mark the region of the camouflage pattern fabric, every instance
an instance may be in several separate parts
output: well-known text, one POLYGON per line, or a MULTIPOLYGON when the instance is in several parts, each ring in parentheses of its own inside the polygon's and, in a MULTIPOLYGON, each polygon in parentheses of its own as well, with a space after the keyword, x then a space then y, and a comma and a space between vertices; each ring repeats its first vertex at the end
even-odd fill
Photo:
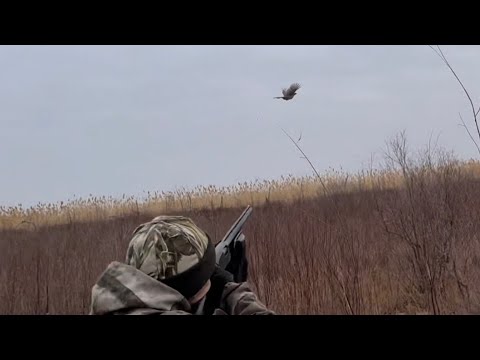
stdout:
POLYGON ((203 256, 207 248, 209 241, 208 235, 198 227, 194 223, 191 219, 181 216, 158 216, 151 221, 141 225, 135 229, 133 238, 130 242, 127 252, 126 263, 136 268, 155 279, 161 280, 182 273, 198 263, 203 256))
POLYGON ((276 315, 273 311, 267 309, 265 305, 259 301, 257 297, 250 288, 247 283, 227 283, 223 292, 220 307, 215 310, 213 315, 276 315))
MULTIPOLYGON (((132 266, 113 261, 106 269, 92 289, 92 297, 90 315, 192 315, 192 308, 189 303, 180 293, 132 266)), ((274 315, 257 298, 246 283, 227 283, 224 290, 219 308, 215 310, 214 315, 274 315)))

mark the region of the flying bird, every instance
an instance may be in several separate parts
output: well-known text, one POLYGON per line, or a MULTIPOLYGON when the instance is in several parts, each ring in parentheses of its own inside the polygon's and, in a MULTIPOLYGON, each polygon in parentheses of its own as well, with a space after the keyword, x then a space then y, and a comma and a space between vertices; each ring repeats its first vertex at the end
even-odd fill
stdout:
POLYGON ((296 83, 293 83, 288 89, 284 89, 282 90, 283 96, 281 97, 276 97, 273 99, 282 99, 286 101, 293 99, 293 98, 296 94, 297 96, 296 91, 301 88, 300 84, 296 83))

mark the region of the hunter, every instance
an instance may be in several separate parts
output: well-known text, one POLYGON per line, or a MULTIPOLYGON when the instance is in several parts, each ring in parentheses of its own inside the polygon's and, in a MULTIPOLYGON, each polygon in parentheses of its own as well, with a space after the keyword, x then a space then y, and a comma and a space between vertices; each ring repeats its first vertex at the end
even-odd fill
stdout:
POLYGON ((92 289, 90 315, 244 315, 274 315, 273 311, 268 310, 265 305, 260 302, 247 283, 235 283, 231 273, 221 269, 216 264, 214 245, 207 234, 190 219, 182 216, 160 216, 137 227, 129 244, 126 257, 126 263, 113 262, 108 266, 92 289))

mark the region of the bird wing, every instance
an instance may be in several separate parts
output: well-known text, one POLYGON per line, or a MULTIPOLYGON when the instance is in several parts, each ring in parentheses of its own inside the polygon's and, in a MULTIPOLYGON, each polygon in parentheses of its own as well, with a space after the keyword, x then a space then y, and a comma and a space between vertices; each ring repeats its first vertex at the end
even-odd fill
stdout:
POLYGON ((285 96, 287 95, 287 89, 283 88, 285 89, 282 89, 282 93, 284 97, 285 96))
POLYGON ((295 83, 291 85, 287 90, 283 92, 284 96, 290 96, 295 95, 296 91, 302 87, 297 83, 295 83))

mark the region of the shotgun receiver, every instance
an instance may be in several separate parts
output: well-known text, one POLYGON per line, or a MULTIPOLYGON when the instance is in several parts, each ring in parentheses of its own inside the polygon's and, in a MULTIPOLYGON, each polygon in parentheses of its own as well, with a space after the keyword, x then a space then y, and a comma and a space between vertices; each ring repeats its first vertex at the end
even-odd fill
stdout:
POLYGON ((225 236, 215 247, 217 265, 224 270, 229 271, 234 277, 235 282, 245 282, 248 277, 248 261, 246 257, 246 249, 245 236, 243 233, 243 227, 253 210, 252 206, 247 206, 247 207, 235 222, 225 236))

